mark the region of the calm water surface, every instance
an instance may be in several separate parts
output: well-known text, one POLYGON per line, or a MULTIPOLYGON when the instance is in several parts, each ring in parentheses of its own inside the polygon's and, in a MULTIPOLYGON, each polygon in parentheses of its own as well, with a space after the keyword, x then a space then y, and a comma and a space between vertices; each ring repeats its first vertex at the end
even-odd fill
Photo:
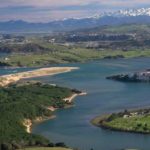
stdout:
MULTIPOLYGON (((115 132, 95 127, 90 124, 90 120, 94 117, 98 115, 113 112, 120 111, 128 108, 132 108, 145 107, 150 106, 150 84, 146 83, 125 83, 114 81, 104 79, 107 76, 120 73, 132 72, 146 69, 150 68, 150 58, 137 58, 133 59, 107 60, 103 60, 95 62, 91 62, 83 64, 71 64, 66 66, 75 66, 80 67, 80 69, 69 73, 61 74, 51 77, 50 76, 46 77, 38 78, 38 80, 42 80, 49 83, 55 83, 62 86, 70 87, 79 89, 88 92, 88 95, 76 98, 75 103, 75 107, 68 109, 60 110, 56 112, 57 118, 53 120, 49 120, 37 125, 33 129, 33 133, 39 134, 43 135, 48 138, 55 142, 63 141, 69 146, 83 150, 87 150, 91 148, 95 150, 119 150, 123 148, 135 148, 143 150, 150 150, 150 135, 146 135, 129 133, 115 132)), ((24 69, 15 69, 9 70, 1 69, 1 74, 4 74, 17 71, 31 70, 28 68, 24 69)))

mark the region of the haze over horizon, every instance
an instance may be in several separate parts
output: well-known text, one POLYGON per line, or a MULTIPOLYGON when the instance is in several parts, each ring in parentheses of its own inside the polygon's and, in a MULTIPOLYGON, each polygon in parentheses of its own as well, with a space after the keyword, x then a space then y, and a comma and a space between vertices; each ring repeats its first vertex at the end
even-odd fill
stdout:
POLYGON ((150 7, 150 1, 146 0, 141 0, 143 1, 137 0, 110 0, 106 1, 102 0, 70 0, 72 1, 66 0, 41 0, 43 1, 37 0, 8 0, 1 0, 0 7, 0 20, 2 21, 17 20, 22 20, 30 22, 49 22, 53 20, 55 20, 74 17, 77 18, 81 18, 96 15, 94 14, 99 14, 103 12, 107 12, 116 11, 120 9, 133 9, 145 7, 150 7))

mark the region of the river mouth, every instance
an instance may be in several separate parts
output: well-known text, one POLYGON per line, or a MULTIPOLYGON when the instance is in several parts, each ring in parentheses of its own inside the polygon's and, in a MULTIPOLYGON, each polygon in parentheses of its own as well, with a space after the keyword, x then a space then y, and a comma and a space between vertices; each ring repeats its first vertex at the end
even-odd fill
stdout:
POLYGON ((80 63, 67 65, 67 66, 71 66, 80 67, 80 69, 66 74, 61 74, 54 76, 41 77, 35 79, 41 80, 48 83, 52 83, 67 87, 74 88, 85 91, 89 94, 82 97, 77 97, 75 101, 75 107, 69 108, 70 109, 58 110, 56 113, 57 117, 55 119, 46 121, 33 127, 33 133, 44 135, 46 137, 55 142, 63 141, 68 145, 72 147, 81 149, 85 150, 93 148, 95 150, 116 150, 132 148, 137 149, 145 150, 149 150, 150 144, 150 135, 139 135, 131 133, 126 133, 103 130, 103 129, 95 127, 89 121, 96 116, 113 112, 121 111, 125 109, 132 108, 138 108, 148 106, 150 106, 150 94, 149 90, 150 88, 150 84, 146 83, 125 83, 114 81, 107 80, 105 77, 110 75, 124 73, 139 71, 149 69, 150 59, 148 58, 136 58, 134 59, 103 60, 81 64, 80 63))

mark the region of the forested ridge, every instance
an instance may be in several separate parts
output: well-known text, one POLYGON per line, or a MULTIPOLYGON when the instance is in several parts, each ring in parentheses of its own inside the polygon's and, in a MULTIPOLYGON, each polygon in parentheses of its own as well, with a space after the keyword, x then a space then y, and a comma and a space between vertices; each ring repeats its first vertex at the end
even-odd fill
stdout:
POLYGON ((34 120, 37 117, 46 117, 51 116, 52 112, 46 108, 49 106, 52 106, 56 108, 62 108, 67 104, 63 100, 63 98, 70 96, 73 92, 74 91, 67 88, 66 88, 39 83, 31 83, 33 84, 28 84, 12 85, 6 88, 2 87, 0 89, 0 139, 1 149, 13 149, 20 148, 26 146, 47 146, 53 144, 42 136, 27 133, 26 130, 25 126, 23 124, 23 120, 26 119, 34 120))

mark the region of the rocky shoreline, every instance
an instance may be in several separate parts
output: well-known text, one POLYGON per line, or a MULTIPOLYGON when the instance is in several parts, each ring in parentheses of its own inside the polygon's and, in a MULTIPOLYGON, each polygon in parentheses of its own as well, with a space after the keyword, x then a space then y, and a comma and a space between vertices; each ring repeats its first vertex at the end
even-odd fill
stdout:
POLYGON ((106 79, 117 80, 117 81, 128 82, 150 82, 150 69, 146 69, 148 70, 133 73, 127 74, 114 75, 106 77, 106 79))

